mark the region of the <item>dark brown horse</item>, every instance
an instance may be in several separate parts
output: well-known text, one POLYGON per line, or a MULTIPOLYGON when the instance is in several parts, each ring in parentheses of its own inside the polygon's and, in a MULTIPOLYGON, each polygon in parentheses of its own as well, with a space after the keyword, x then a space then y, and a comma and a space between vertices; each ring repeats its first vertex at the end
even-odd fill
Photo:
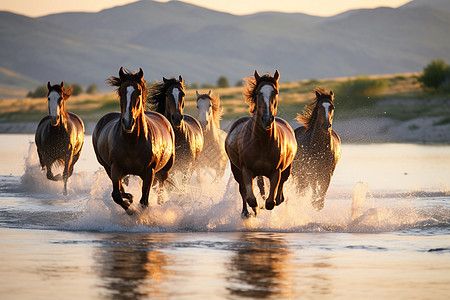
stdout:
MULTIPOLYGON (((219 96, 213 96, 210 90, 207 94, 200 94, 196 91, 197 99, 198 119, 202 127, 204 139, 204 146, 199 158, 199 166, 203 168, 207 167, 215 170, 215 180, 218 182, 223 177, 228 159, 224 146, 224 142, 226 137, 226 133, 220 129, 220 120, 223 112, 220 106, 220 100, 219 96)), ((201 177, 201 170, 197 170, 200 177, 201 177)))
POLYGON ((63 194, 67 196, 67 180, 72 175, 74 166, 79 158, 84 141, 85 128, 81 118, 71 112, 67 112, 65 106, 66 102, 72 93, 72 88, 66 91, 63 82, 59 85, 52 85, 48 81, 48 103, 49 115, 43 118, 40 122, 36 130, 35 137, 35 141, 41 166, 46 168, 47 178, 55 181, 64 180, 64 186, 63 194), (62 163, 64 166, 63 174, 53 175, 51 168, 54 162, 62 163))
POLYGON ((153 84, 150 88, 149 95, 149 101, 152 110, 164 115, 170 122, 175 134, 175 148, 176 158, 173 170, 174 173, 182 173, 183 177, 182 184, 183 188, 185 188, 190 179, 195 168, 200 154, 203 148, 203 135, 201 126, 195 118, 187 114, 183 114, 185 91, 185 86, 183 78, 180 75, 178 81, 174 78, 167 79, 163 77, 163 82, 153 84))
POLYGON ((315 89, 316 99, 310 104, 305 107, 302 115, 298 115, 297 120, 303 125, 295 130, 295 135, 298 145, 298 150, 292 166, 292 173, 297 184, 298 192, 305 192, 310 186, 313 193, 312 203, 316 210, 321 210, 324 206, 325 198, 335 167, 339 160, 341 155, 341 143, 338 134, 332 129, 332 125, 334 113, 334 105, 333 101, 334 95, 332 91, 328 92, 320 88, 315 89))
POLYGON ((92 136, 94 149, 99 162, 105 169, 113 184, 112 199, 127 211, 133 200, 132 195, 125 192, 121 180, 127 175, 137 175, 143 180, 140 204, 144 207, 148 206, 148 199, 151 186, 155 177, 159 180, 161 190, 171 168, 174 162, 175 147, 174 142, 174 134, 171 126, 165 117, 158 113, 145 111, 146 87, 142 69, 137 73, 132 73, 122 67, 119 71, 119 77, 109 77, 106 82, 116 87, 120 100, 121 113, 115 112, 105 115, 98 121, 92 136))
POLYGON ((279 73, 277 69, 273 77, 269 75, 260 76, 256 70, 254 74, 255 79, 247 79, 247 89, 244 94, 246 101, 250 106, 251 117, 243 117, 234 122, 230 129, 225 142, 225 148, 231 163, 231 169, 235 179, 239 185, 239 190, 243 200, 242 215, 248 217, 247 202, 257 215, 257 203, 252 184, 254 178, 258 176, 268 177, 270 181, 270 192, 265 204, 266 209, 270 210, 284 201, 283 186, 291 171, 291 165, 297 150, 297 145, 293 131, 289 124, 281 118, 275 117, 277 111, 279 86, 278 85, 279 73))

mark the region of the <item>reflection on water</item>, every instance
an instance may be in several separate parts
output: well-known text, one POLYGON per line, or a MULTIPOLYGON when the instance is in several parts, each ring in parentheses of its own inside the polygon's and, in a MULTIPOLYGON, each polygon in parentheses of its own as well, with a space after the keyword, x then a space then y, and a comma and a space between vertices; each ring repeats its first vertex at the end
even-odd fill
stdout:
POLYGON ((290 296, 292 287, 290 270, 289 266, 290 256, 290 251, 286 242, 282 239, 271 234, 267 234, 259 236, 253 233, 242 233, 239 238, 235 246, 236 252, 227 265, 230 273, 227 279, 229 286, 227 288, 232 296, 255 298, 286 297, 290 296))
POLYGON ((102 280, 100 286, 108 293, 107 298, 120 299, 143 299, 149 296, 160 296, 164 294, 162 283, 165 282, 172 273, 167 269, 167 265, 171 264, 169 258, 158 248, 157 244, 164 244, 169 241, 161 235, 152 235, 154 236, 135 234, 130 235, 122 234, 108 236, 108 237, 101 241, 101 245, 94 254, 94 260, 96 261, 97 269, 102 280))

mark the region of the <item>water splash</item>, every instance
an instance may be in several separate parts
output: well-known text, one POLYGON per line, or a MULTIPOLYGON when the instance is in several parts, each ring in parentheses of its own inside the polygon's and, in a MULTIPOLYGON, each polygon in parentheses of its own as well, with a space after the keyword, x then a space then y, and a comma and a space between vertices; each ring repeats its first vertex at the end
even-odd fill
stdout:
MULTIPOLYGON (((221 182, 217 183, 206 182, 199 184, 194 176, 185 192, 175 188, 165 194, 165 203, 159 206, 156 191, 152 190, 149 200, 149 207, 145 209, 140 207, 141 185, 140 177, 131 176, 126 190, 134 195, 134 202, 131 207, 136 214, 130 216, 111 199, 112 185, 105 171, 99 167, 94 173, 75 168, 73 176, 69 180, 69 196, 62 197, 62 183, 49 181, 40 167, 34 143, 31 143, 25 162, 25 171, 16 190, 37 202, 32 206, 23 206, 19 219, 24 220, 41 228, 55 228, 63 230, 114 232, 202 232, 209 231, 218 232, 249 231, 308 232, 390 232, 408 229, 436 227, 450 229, 450 210, 441 204, 449 199, 448 195, 434 195, 436 204, 430 205, 430 197, 425 197, 426 202, 417 197, 408 198, 403 195, 373 196, 367 183, 357 182, 352 190, 345 189, 329 191, 323 211, 315 211, 310 202, 311 194, 298 195, 295 191, 294 183, 289 179, 285 186, 286 202, 270 211, 261 208, 258 216, 247 219, 241 219, 242 202, 237 185, 228 168, 221 182), (35 217, 40 220, 34 222, 35 217)), ((263 199, 258 194, 259 206, 263 206, 263 199)), ((7 215, 12 222, 18 218, 14 215, 7 215)), ((15 209, 21 210, 16 204, 15 209)))

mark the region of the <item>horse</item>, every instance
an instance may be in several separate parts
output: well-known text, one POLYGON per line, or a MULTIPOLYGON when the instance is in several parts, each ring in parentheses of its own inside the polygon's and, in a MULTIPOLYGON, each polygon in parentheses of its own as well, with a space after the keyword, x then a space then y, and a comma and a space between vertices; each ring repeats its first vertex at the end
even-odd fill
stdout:
POLYGON ((328 92, 321 88, 315 88, 316 99, 304 108, 303 114, 299 114, 296 119, 303 125, 295 129, 295 135, 298 146, 298 150, 292 166, 292 174, 297 184, 297 188, 300 193, 305 192, 310 186, 313 192, 312 201, 313 207, 317 210, 321 210, 324 206, 325 198, 331 179, 342 152, 340 137, 332 128, 334 113, 334 95, 332 91, 328 92))
POLYGON ((232 124, 225 141, 225 150, 230 160, 231 170, 235 179, 238 183, 243 202, 242 217, 249 217, 247 204, 251 207, 256 215, 258 211, 256 198, 253 191, 253 178, 263 176, 268 177, 270 181, 270 191, 264 207, 269 210, 273 209, 275 205, 279 205, 284 201, 283 186, 290 175, 291 167, 297 148, 294 132, 290 125, 284 120, 275 116, 277 112, 279 87, 278 83, 279 75, 278 69, 273 76, 267 75, 261 76, 255 69, 254 78, 247 79, 247 87, 243 94, 250 107, 249 111, 252 116, 241 117, 232 124))
POLYGON ((191 177, 195 169, 201 152, 203 148, 203 133, 200 123, 193 117, 183 113, 185 92, 185 86, 183 78, 179 75, 179 79, 171 78, 167 79, 163 77, 163 82, 155 82, 149 89, 149 95, 148 99, 151 109, 165 116, 169 121, 175 133, 175 152, 176 158, 173 169, 173 173, 179 173, 183 174, 182 185, 185 188, 191 177))
POLYGON ((122 179, 128 175, 136 175, 142 179, 142 195, 140 201, 142 207, 147 207, 150 189, 155 178, 159 181, 160 193, 164 187, 164 183, 174 162, 175 152, 174 133, 170 124, 164 116, 158 113, 145 111, 145 103, 147 90, 141 67, 138 72, 134 73, 121 67, 119 71, 119 77, 110 76, 106 81, 109 85, 116 87, 120 103, 121 112, 112 112, 103 116, 97 123, 92 136, 94 150, 98 161, 104 168, 113 183, 112 199, 128 213, 133 213, 129 208, 133 201, 133 195, 126 193, 122 184, 122 179))
POLYGON ((66 90, 63 82, 59 85, 51 85, 49 81, 47 84, 48 92, 47 96, 49 115, 43 118, 38 125, 35 134, 35 142, 41 167, 46 169, 46 175, 49 180, 58 181, 63 180, 64 183, 63 194, 67 196, 67 184, 68 178, 72 175, 74 166, 78 160, 81 152, 84 141, 85 129, 84 124, 80 117, 73 113, 66 111, 65 105, 74 90, 70 87, 66 90), (53 175, 51 168, 55 162, 64 164, 63 174, 53 175))
MULTIPOLYGON (((204 139, 204 146, 199 159, 199 165, 203 167, 208 167, 215 170, 215 180, 216 182, 220 181, 224 174, 228 158, 224 146, 224 141, 226 137, 226 133, 220 129, 220 121, 223 111, 220 107, 220 100, 219 96, 213 96, 210 90, 207 94, 200 94, 196 90, 197 99, 198 119, 202 128, 204 139)), ((198 176, 201 177, 201 173, 199 169, 198 176)))

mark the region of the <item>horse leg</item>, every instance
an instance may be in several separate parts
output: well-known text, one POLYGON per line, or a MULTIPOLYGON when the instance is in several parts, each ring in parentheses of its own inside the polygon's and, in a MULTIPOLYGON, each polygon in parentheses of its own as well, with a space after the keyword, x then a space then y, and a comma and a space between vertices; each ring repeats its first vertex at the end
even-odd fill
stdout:
POLYGON ((128 210, 128 209, 131 204, 131 202, 127 200, 126 202, 122 197, 121 188, 121 181, 123 177, 123 173, 119 170, 113 165, 111 168, 111 178, 113 185, 112 197, 115 202, 121 206, 124 210, 128 210))
POLYGON ((264 180, 263 176, 257 176, 257 185, 260 191, 260 193, 263 199, 265 200, 265 187, 264 180))
POLYGON ((60 174, 54 175, 53 174, 51 169, 52 163, 47 163, 45 167, 46 169, 46 173, 47 179, 54 181, 58 181, 62 180, 62 178, 60 174))
POLYGON ((64 183, 63 194, 65 196, 67 196, 67 182, 70 175, 72 174, 73 170, 73 155, 72 153, 65 159, 64 163, 63 178, 64 183), (72 172, 71 170, 72 168, 72 172))
POLYGON ((276 199, 275 198, 276 206, 277 206, 284 202, 285 199, 283 189, 284 184, 287 180, 289 178, 291 169, 291 164, 290 166, 283 171, 282 170, 281 176, 280 183, 278 187, 276 199))
MULTIPOLYGON (((130 205, 133 201, 133 195, 129 193, 126 193, 124 187, 123 188, 123 183, 124 179, 123 178, 120 182, 119 180, 119 190, 121 194, 122 198, 123 198, 127 199, 130 203, 130 205)), ((126 178, 129 178, 129 176, 126 176, 126 178)))
POLYGON ((331 180, 331 176, 325 176, 325 178, 320 178, 316 183, 314 188, 313 189, 313 195, 312 204, 315 209, 315 210, 319 211, 323 209, 325 201, 325 197, 331 180))
POLYGON ((241 197, 243 201, 243 206, 242 211, 241 213, 243 217, 249 217, 250 215, 248 211, 246 199, 246 192, 245 187, 243 183, 242 173, 234 164, 230 162, 230 164, 233 175, 239 186, 239 190, 241 197))
POLYGON ((247 203, 252 209, 254 212, 256 216, 258 212, 257 201, 253 191, 253 178, 254 178, 253 174, 250 170, 245 167, 244 167, 242 171, 242 175, 244 187, 245 187, 246 195, 246 199, 245 199, 247 203))
POLYGON ((152 185, 155 174, 154 168, 150 167, 145 174, 141 177, 143 181, 142 188, 142 195, 140 201, 141 206, 145 208, 146 207, 148 207, 148 204, 149 192, 152 185))
POLYGON ((274 197, 275 199, 275 194, 278 189, 281 177, 281 170, 277 169, 271 174, 270 179, 270 189, 269 196, 266 201, 265 206, 267 210, 271 210, 274 208, 275 204, 274 197))

